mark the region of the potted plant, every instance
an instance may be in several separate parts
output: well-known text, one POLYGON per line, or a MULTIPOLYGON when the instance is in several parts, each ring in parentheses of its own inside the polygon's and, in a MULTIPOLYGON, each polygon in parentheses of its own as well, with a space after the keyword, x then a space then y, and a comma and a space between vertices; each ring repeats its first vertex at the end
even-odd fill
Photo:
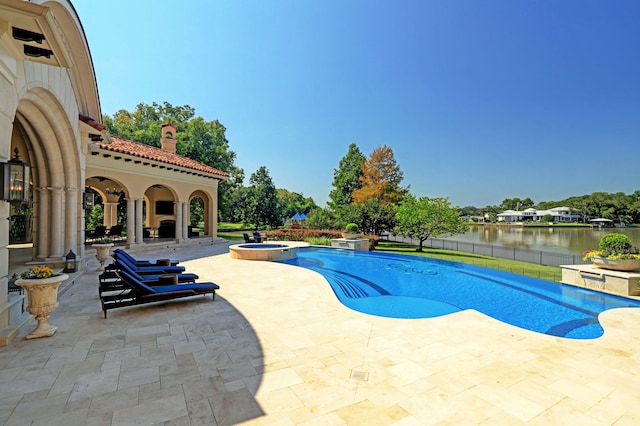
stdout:
POLYGON ((354 223, 350 223, 345 226, 344 232, 343 230, 342 234, 343 238, 348 239, 356 239, 360 238, 361 234, 359 230, 359 226, 354 223))
POLYGON ((96 249, 96 258, 100 263, 100 267, 95 271, 100 271, 104 270, 104 264, 109 257, 110 248, 114 246, 113 241, 108 238, 104 238, 99 240, 91 245, 96 249))
POLYGON ((585 250, 583 260, 591 260, 594 265, 601 268, 623 271, 632 271, 640 269, 640 248, 633 246, 630 240, 626 235, 617 233, 611 233, 603 236, 600 240, 598 250, 585 250))
POLYGON ((46 266, 39 266, 30 269, 22 273, 16 283, 16 285, 23 287, 27 294, 28 305, 26 309, 29 313, 33 314, 38 323, 37 327, 30 332, 25 338, 32 339, 51 336, 57 331, 57 327, 53 326, 48 323, 48 319, 50 315, 58 306, 57 295, 59 285, 68 278, 68 275, 61 273, 56 273, 50 268, 46 266))

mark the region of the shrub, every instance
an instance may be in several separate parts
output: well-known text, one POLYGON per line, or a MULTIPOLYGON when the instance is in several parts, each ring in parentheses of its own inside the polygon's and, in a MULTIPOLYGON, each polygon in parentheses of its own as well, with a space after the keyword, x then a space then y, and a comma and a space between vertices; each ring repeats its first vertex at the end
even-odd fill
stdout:
POLYGON ((600 250, 619 251, 624 251, 628 249, 632 246, 630 239, 626 235, 618 233, 611 233, 605 235, 600 239, 599 246, 600 250))
POLYGON ((305 241, 312 245, 323 246, 331 246, 331 239, 326 237, 310 237, 305 241))
POLYGON ((353 223, 348 223, 345 227, 345 231, 349 233, 355 233, 359 232, 359 228, 357 224, 353 223))

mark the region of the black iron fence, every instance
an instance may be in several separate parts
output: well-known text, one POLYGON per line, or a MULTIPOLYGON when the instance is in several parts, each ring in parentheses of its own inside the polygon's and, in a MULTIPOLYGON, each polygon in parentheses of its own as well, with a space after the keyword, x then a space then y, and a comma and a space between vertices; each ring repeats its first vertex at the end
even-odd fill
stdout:
MULTIPOLYGON (((521 248, 499 246, 487 244, 465 242, 448 239, 441 239, 429 238, 423 243, 423 247, 439 249, 452 250, 469 253, 536 264, 548 266, 557 266, 571 264, 587 264, 591 262, 581 260, 583 255, 573 254, 566 254, 521 248)), ((391 241, 415 245, 419 245, 419 241, 409 238, 398 236, 390 235, 386 238, 391 241)))

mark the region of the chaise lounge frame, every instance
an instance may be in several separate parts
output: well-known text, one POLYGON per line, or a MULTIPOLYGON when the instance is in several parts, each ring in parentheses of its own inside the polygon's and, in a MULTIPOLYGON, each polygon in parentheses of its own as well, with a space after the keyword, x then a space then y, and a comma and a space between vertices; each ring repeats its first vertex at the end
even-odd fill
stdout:
POLYGON ((116 273, 124 287, 115 291, 101 294, 100 297, 105 320, 107 317, 107 311, 111 309, 129 306, 165 301, 194 296, 211 294, 214 301, 215 299, 215 291, 219 289, 218 285, 210 282, 194 283, 189 283, 156 287, 151 287, 136 279, 126 272, 121 270, 116 273))

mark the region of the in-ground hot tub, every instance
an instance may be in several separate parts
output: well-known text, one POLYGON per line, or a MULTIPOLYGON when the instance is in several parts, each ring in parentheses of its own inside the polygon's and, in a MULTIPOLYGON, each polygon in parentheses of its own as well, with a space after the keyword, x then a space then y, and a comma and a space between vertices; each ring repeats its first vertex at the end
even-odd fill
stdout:
POLYGON ((249 243, 243 244, 233 245, 229 247, 229 252, 232 259, 274 261, 287 260, 297 257, 298 247, 285 244, 275 243, 249 243))

